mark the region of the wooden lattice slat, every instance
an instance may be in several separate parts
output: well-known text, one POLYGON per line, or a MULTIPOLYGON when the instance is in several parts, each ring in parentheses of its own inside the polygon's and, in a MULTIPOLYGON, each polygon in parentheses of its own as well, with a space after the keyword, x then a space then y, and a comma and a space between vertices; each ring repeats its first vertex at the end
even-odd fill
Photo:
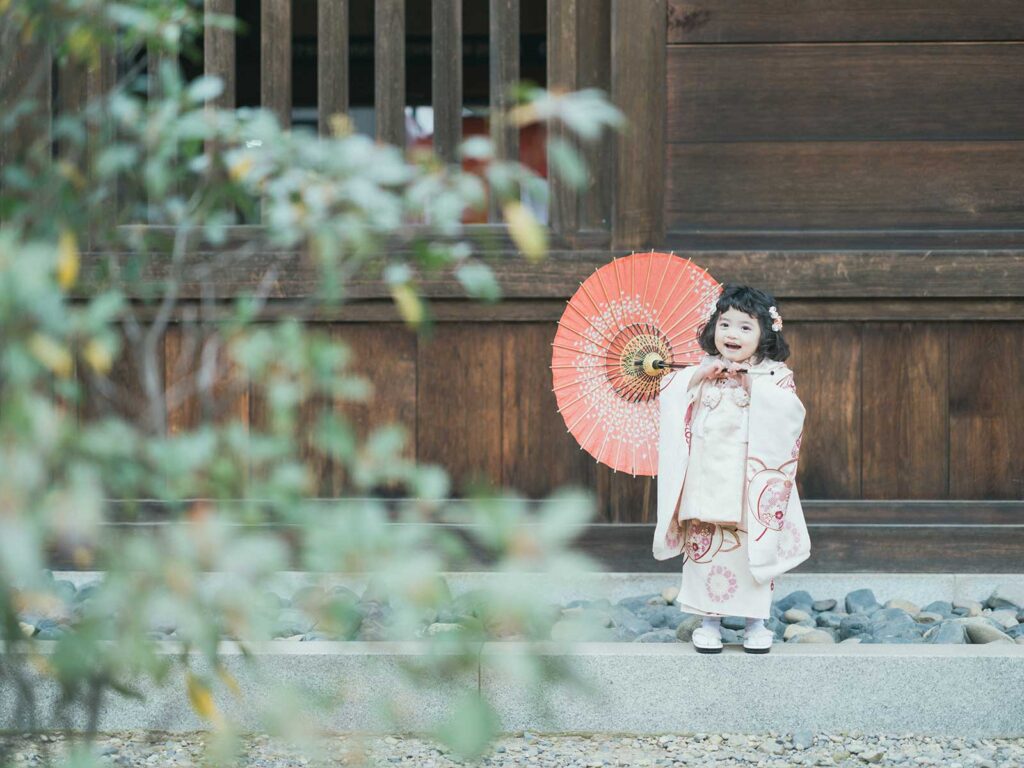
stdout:
POLYGON ((376 135, 379 140, 402 147, 405 145, 405 103, 406 99, 405 76, 405 15, 404 0, 377 0, 375 7, 375 89, 376 135))
POLYGON ((264 107, 273 111, 283 126, 291 126, 292 85, 291 80, 292 66, 291 37, 292 31, 291 0, 261 0, 261 102, 264 107))
POLYGON ((318 129, 321 134, 329 134, 331 116, 346 113, 349 107, 349 0, 318 0, 318 129))
POLYGON ((433 0, 432 13, 432 102, 434 113, 434 150, 439 157, 448 162, 455 160, 457 146, 462 139, 461 120, 463 93, 462 64, 462 0, 433 0))

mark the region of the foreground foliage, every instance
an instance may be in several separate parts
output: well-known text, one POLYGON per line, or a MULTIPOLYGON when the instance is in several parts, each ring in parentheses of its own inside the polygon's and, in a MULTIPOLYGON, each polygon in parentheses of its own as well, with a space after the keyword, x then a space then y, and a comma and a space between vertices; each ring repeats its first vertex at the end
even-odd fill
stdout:
MULTIPOLYGON (((65 725, 94 730, 110 696, 132 696, 151 684, 176 686, 215 732, 210 760, 230 763, 240 727, 224 714, 223 697, 242 695, 217 652, 223 637, 233 638, 245 648, 273 637, 281 606, 268 597, 275 574, 292 568, 326 575, 304 593, 302 608, 320 627, 342 632, 367 619, 355 592, 333 588, 328 573, 373 573, 372 588, 389 607, 396 632, 415 632, 455 604, 438 574, 464 565, 473 546, 509 578, 460 600, 457 630, 423 637, 432 669, 406 669, 413 685, 474 669, 482 640, 516 635, 527 643, 518 670, 523 685, 541 694, 546 682, 564 673, 533 650, 554 619, 538 595, 518 584, 517 573, 547 571, 554 580, 592 565, 568 547, 592 513, 587 495, 567 492, 537 506, 490 492, 453 507, 445 470, 408 460, 402 424, 360 434, 347 406, 373 398, 369 381, 355 373, 346 341, 300 319, 345 301, 352 280, 369 273, 386 280, 401 316, 415 329, 429 328, 430 313, 416 286, 420 275, 451 270, 472 297, 494 302, 501 294, 479 245, 463 236, 462 213, 496 194, 514 240, 528 258, 543 258, 545 233, 519 199, 543 194, 543 183, 523 167, 493 159, 488 140, 468 140, 461 152, 485 164, 483 177, 352 134, 341 116, 331 137, 283 130, 267 111, 211 107, 222 85, 210 77, 187 82, 167 57, 194 56, 202 19, 192 3, 165 1, 33 0, 0 4, 0 62, 5 153, 0 200, 0 611, 3 650, 0 684, 14 717, 27 729, 65 725), (58 64, 58 85, 97 67, 113 45, 119 46, 128 69, 108 90, 53 119, 51 133, 40 118, 50 52, 58 64), (315 288, 291 316, 278 320, 264 310, 277 282, 297 261, 316 271, 315 288), (331 503, 313 503, 315 466, 334 465, 353 495, 331 503), (221 295, 226 274, 250 266, 256 253, 277 255, 259 262, 259 288, 248 296, 221 295), (76 592, 45 569, 55 559, 105 574, 102 581, 76 592), (472 523, 463 537, 414 523, 427 520, 472 523), (193 424, 170 423, 186 403, 201 411, 193 424), (258 423, 239 413, 251 397, 266 414, 258 423), (135 532, 115 523, 151 521, 156 508, 159 522, 135 532), (48 684, 62 691, 56 710, 46 708, 48 684), (381 491, 413 499, 396 507, 381 491), (170 623, 175 645, 163 643, 170 623), (166 352, 173 336, 177 358, 166 352)), ((620 120, 597 92, 558 95, 528 90, 513 119, 561 121, 587 140, 620 120)), ((464 755, 479 754, 500 725, 486 701, 469 693, 435 723, 433 734, 464 755)), ((260 715, 267 731, 301 741, 313 737, 303 708, 338 705, 346 691, 326 702, 297 687, 277 689, 260 715)), ((580 181, 578 157, 564 141, 551 147, 552 166, 580 181)), ((381 717, 400 718, 382 690, 381 717)), ((87 748, 73 762, 88 764, 87 748)))

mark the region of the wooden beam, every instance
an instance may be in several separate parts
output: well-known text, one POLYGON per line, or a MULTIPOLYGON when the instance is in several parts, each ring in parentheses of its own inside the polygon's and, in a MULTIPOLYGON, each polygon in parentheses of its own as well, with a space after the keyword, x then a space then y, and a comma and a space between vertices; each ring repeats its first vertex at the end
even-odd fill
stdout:
POLYGON ((887 0, 859 0, 855 3, 833 2, 824 3, 819 0, 758 0, 754 2, 738 2, 734 0, 669 0, 668 43, 876 42, 933 41, 1008 41, 1024 39, 1024 6, 1017 0, 988 0, 980 4, 972 0, 902 0, 898 4, 887 0))
POLYGON ((1024 190, 1018 182, 1024 174, 1024 141, 893 140, 669 143, 664 158, 668 175, 661 199, 670 229, 712 231, 745 228, 756 230, 845 230, 856 237, 858 230, 940 229, 951 230, 1016 229, 1018 238, 1024 218, 1024 190))
MULTIPOLYGON (((838 322, 868 322, 885 324, 990 321, 1024 321, 1024 298, 998 300, 982 299, 919 299, 815 300, 787 299, 783 306, 786 320, 806 324, 838 322)), ((434 322, 489 323, 497 322, 518 323, 557 322, 566 310, 566 298, 508 299, 493 304, 462 298, 433 299, 429 307, 434 322)), ((308 300, 283 298, 269 300, 258 313, 258 320, 267 321, 292 317, 315 323, 322 322, 355 324, 402 323, 402 319, 390 296, 346 302, 340 305, 316 304, 308 300)), ((237 310, 233 302, 227 301, 202 307, 210 320, 225 320, 235 316, 237 310)), ((196 300, 185 300, 178 304, 171 318, 176 321, 198 313, 196 300)), ((141 304, 134 308, 139 320, 152 320, 157 311, 157 305, 141 304)))
POLYGON ((712 143, 741 142, 945 140, 962 143, 1017 140, 1024 136, 1024 43, 858 43, 680 46, 667 49, 666 141, 670 143, 712 143))
POLYGON ((455 162, 457 148, 462 138, 463 81, 462 66, 462 0, 432 0, 432 101, 434 120, 434 150, 438 157, 449 164, 455 162))
POLYGON ((318 0, 318 49, 317 62, 318 84, 318 128, 321 135, 330 134, 330 123, 332 116, 347 113, 349 106, 349 0, 318 0))
MULTIPOLYGON (((1002 251, 752 251, 680 252, 676 255, 693 259, 722 281, 745 281, 755 285, 768 285, 779 299, 844 299, 856 302, 869 299, 1012 299, 1024 297, 1024 250, 1002 251)), ((319 274, 302 253, 261 252, 228 259, 222 251, 201 250, 189 254, 184 261, 185 278, 178 293, 182 299, 202 298, 202 283, 191 275, 202 274, 208 283, 216 286, 222 298, 255 290, 271 266, 279 271, 271 291, 271 298, 292 299, 314 296, 320 284, 319 274)), ((542 263, 530 264, 510 250, 497 253, 492 266, 507 299, 567 299, 592 272, 622 253, 603 251, 552 251, 542 263)), ((349 299, 389 298, 391 289, 378 276, 384 260, 374 260, 349 285, 349 299)), ((455 277, 442 273, 423 275, 419 285, 428 298, 461 298, 465 291, 455 277)), ((107 254, 88 253, 84 255, 81 291, 87 292, 99 284, 107 254)), ((167 264, 155 258, 145 265, 141 279, 149 282, 167 279, 167 264)))
MULTIPOLYGON (((1020 553, 1024 548, 1024 524, 980 526, 968 520, 956 526, 903 526, 898 524, 823 526, 808 523, 812 555, 793 572, 798 573, 888 572, 915 573, 1019 573, 1020 553)), ((654 526, 641 524, 610 524, 602 526, 591 526, 575 545, 596 560, 604 570, 615 572, 661 572, 678 574, 682 564, 680 557, 657 562, 651 554, 654 526)))
MULTIPOLYGON (((796 573, 828 573, 894 571, 908 573, 1017 573, 1024 540, 1024 509, 1019 502, 916 502, 919 507, 908 507, 906 502, 807 502, 805 507, 812 546, 811 558, 797 568, 796 573), (864 516, 860 520, 835 524, 833 510, 845 510, 864 516), (912 518, 930 506, 932 522, 912 518)), ((655 560, 651 554, 654 524, 591 524, 575 542, 575 547, 594 558, 604 571, 678 573, 682 559, 655 560)), ((172 509, 157 501, 109 501, 114 519, 122 518, 121 506, 137 523, 104 525, 104 537, 143 533, 181 523, 169 523, 172 509)), ((435 526, 473 542, 472 526, 428 522, 411 524, 391 522, 392 529, 417 525, 435 526)), ((237 525, 240 531, 278 532, 287 540, 294 541, 296 527, 287 525, 237 525)), ((492 561, 483 552, 472 546, 473 560, 464 566, 472 571, 492 561)), ((66 557, 54 552, 49 561, 51 568, 75 568, 66 557)), ((306 503, 321 503, 334 513, 345 503, 342 499, 314 499, 306 503)), ((396 520, 403 500, 377 500, 390 507, 391 520, 396 520)), ((232 500, 217 500, 218 505, 232 505, 232 500)), ((177 518, 189 502, 178 507, 177 518)), ((527 505, 543 502, 526 500, 527 505)))
MULTIPOLYGON (((819 527, 837 526, 862 527, 889 526, 915 527, 984 525, 998 527, 1024 526, 1024 501, 946 500, 836 500, 802 499, 802 505, 807 525, 819 527)), ((140 507, 137 513, 133 512, 132 519, 142 521, 167 520, 174 506, 169 503, 155 500, 106 499, 114 520, 120 519, 120 510, 136 502, 140 507)), ((392 520, 399 520, 401 509, 416 502, 408 498, 378 499, 392 514, 392 520)), ((309 498, 309 504, 327 507, 359 502, 359 497, 309 498)), ((474 502, 461 499, 445 499, 444 506, 451 511, 472 507, 474 502)), ((215 502, 229 508, 242 502, 237 499, 222 499, 215 502)), ((520 499, 527 507, 543 505, 543 499, 520 499)), ((183 501, 185 505, 212 500, 196 498, 183 501)), ((626 528, 632 523, 611 526, 595 525, 592 528, 611 527, 626 528)), ((437 517, 427 517, 424 522, 437 523, 437 517)), ((653 529, 654 525, 638 524, 636 527, 653 529)))
POLYGON ((800 230, 730 229, 712 231, 668 231, 661 250, 682 251, 783 251, 787 250, 834 251, 843 250, 892 252, 896 251, 921 252, 934 249, 944 251, 973 251, 1024 250, 1024 229, 899 229, 844 230, 826 229, 800 230))

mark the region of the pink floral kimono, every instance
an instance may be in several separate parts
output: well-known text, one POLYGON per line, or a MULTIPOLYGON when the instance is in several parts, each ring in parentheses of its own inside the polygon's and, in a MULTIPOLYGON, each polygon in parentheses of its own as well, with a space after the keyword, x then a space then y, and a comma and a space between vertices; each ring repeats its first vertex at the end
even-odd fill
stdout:
POLYGON ((678 603, 682 611, 704 615, 727 615, 768 618, 775 577, 792 569, 810 556, 810 543, 796 486, 796 473, 805 409, 796 394, 791 370, 781 362, 767 360, 749 366, 748 389, 735 380, 689 386, 694 367, 665 376, 659 399, 660 418, 657 520, 652 553, 659 560, 685 555, 678 603))

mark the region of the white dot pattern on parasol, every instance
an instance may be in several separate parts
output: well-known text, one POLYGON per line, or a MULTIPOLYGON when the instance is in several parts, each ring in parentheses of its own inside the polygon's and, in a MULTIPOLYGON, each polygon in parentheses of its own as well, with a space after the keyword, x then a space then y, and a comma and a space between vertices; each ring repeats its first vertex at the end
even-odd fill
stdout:
POLYGON ((618 471, 651 476, 657 472, 658 419, 658 394, 666 368, 656 368, 659 360, 674 367, 698 362, 703 353, 696 339, 722 289, 711 275, 688 259, 653 251, 619 258, 591 273, 574 294, 561 317, 552 346, 553 391, 569 432, 592 457, 618 471))

